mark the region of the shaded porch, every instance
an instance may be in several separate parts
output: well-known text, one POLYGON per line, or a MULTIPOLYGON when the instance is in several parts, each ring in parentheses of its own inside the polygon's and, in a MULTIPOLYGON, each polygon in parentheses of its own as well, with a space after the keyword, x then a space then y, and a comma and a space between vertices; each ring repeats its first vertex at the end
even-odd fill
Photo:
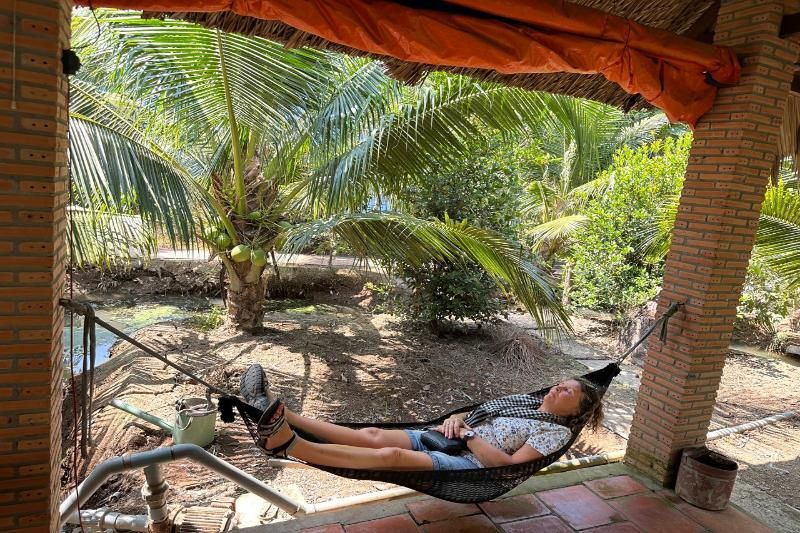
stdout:
POLYGON ((416 533, 468 533, 499 532, 516 533, 593 531, 598 533, 677 532, 727 532, 735 528, 752 533, 772 531, 792 524, 764 524, 733 504, 721 512, 704 511, 680 500, 674 493, 623 464, 613 464, 572 471, 534 477, 500 499, 480 504, 456 504, 422 496, 412 497, 349 508, 343 511, 254 527, 238 529, 243 533, 290 532, 315 533, 364 533, 371 532, 416 533))

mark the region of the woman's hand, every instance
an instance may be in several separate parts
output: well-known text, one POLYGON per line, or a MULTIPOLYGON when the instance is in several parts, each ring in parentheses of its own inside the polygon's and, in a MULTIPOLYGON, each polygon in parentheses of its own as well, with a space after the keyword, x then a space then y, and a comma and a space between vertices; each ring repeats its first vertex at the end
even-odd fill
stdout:
POLYGON ((462 416, 454 415, 444 421, 442 425, 437 430, 441 432, 446 437, 451 439, 460 438, 460 430, 467 427, 462 416))

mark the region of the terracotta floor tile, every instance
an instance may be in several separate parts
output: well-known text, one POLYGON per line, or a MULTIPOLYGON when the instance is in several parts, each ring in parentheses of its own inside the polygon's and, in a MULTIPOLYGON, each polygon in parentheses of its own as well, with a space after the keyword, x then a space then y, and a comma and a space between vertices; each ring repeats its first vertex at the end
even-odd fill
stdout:
POLYGON ((480 509, 475 504, 463 504, 455 503, 434 499, 428 499, 422 501, 411 503, 406 506, 417 523, 424 523, 456 518, 479 513, 480 509))
POLYGON ((482 515, 477 515, 467 516, 449 520, 440 521, 422 526, 422 530, 427 533, 496 533, 500 530, 487 517, 482 515))
POLYGON ((401 514, 373 520, 352 524, 345 527, 345 532, 350 533, 417 533, 419 530, 413 519, 407 514, 401 514))
POLYGON ((506 523, 501 525, 502 530, 507 533, 573 533, 573 530, 557 517, 551 515, 547 516, 506 523))
POLYGON ((606 499, 615 498, 648 491, 648 489, 637 481, 626 475, 618 476, 600 479, 584 482, 586 486, 602 498, 606 499))
POLYGON ((583 531, 582 533, 639 533, 643 532, 631 522, 621 522, 618 523, 607 525, 583 531))
POLYGON ((495 522, 500 523, 534 517, 549 514, 549 509, 537 498, 532 494, 526 494, 524 495, 507 498, 501 500, 486 502, 478 504, 481 509, 495 522))
POLYGON ((682 501, 676 505, 679 510, 690 518, 709 529, 714 533, 744 532, 751 533, 767 533, 771 530, 743 512, 730 506, 721 511, 710 511, 698 508, 686 502, 682 501))
POLYGON ((576 485, 537 493, 538 497, 567 523, 575 529, 583 529, 607 524, 624 520, 617 511, 583 485, 576 485))
POLYGON ((297 533, 344 533, 344 529, 341 524, 330 524, 301 530, 297 533))
POLYGON ((650 493, 646 494, 638 494, 614 500, 610 500, 609 504, 647 533, 692 533, 702 531, 704 528, 679 511, 671 502, 655 494, 650 493))

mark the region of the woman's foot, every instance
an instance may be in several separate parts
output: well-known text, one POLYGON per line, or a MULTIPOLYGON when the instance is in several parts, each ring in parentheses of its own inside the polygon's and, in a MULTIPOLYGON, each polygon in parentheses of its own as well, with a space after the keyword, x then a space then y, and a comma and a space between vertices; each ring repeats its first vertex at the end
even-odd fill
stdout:
POLYGON ((257 430, 259 438, 259 445, 270 455, 279 455, 283 457, 287 456, 296 439, 296 433, 290 428, 285 416, 285 406, 281 399, 274 400, 267 408, 258 423, 257 430))
POLYGON ((241 377, 240 382, 240 393, 246 403, 263 411, 267 409, 273 399, 269 389, 269 384, 265 372, 260 364, 252 364, 241 377))

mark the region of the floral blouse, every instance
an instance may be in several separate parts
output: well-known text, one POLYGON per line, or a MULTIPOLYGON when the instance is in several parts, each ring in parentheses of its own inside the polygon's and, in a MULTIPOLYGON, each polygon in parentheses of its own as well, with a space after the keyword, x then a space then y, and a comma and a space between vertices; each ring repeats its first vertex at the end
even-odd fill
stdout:
MULTIPOLYGON (((526 444, 531 446, 543 455, 549 455, 568 443, 571 437, 570 429, 560 425, 542 421, 522 418, 495 417, 480 425, 473 428, 476 434, 493 446, 509 454, 513 454, 526 444)), ((483 466, 474 454, 467 452, 461 455, 475 463, 479 468, 483 466)))

